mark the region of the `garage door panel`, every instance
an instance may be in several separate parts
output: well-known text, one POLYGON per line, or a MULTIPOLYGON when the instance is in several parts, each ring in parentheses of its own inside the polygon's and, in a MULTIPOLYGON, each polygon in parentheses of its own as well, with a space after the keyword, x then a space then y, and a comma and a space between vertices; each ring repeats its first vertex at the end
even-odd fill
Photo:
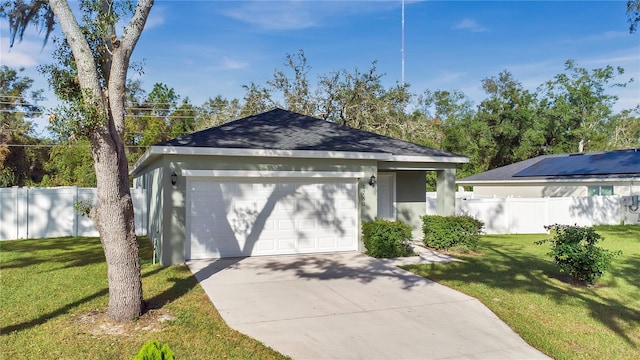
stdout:
POLYGON ((264 223, 263 231, 273 231, 276 229, 275 224, 275 220, 271 219, 267 219, 264 223))
POLYGON ((357 229, 357 218, 353 216, 344 216, 340 222, 340 228, 345 229, 349 229, 354 230, 352 229, 357 229))
POLYGON ((295 229, 295 220, 291 219, 278 219, 277 222, 277 231, 280 233, 284 231, 290 231, 295 229))
POLYGON ((255 201, 253 200, 243 200, 239 199, 234 201, 234 210, 236 211, 253 212, 257 212, 257 205, 255 201))
POLYGON ((256 243, 256 249, 260 251, 267 251, 267 252, 276 250, 276 240, 275 240, 264 239, 256 243))
POLYGON ((350 199, 341 199, 337 201, 338 205, 337 204, 337 209, 342 210, 348 210, 355 209, 356 207, 356 203, 354 200, 350 199))
POLYGON ((328 233, 335 233, 337 229, 338 230, 340 229, 340 225, 335 219, 332 218, 328 219, 322 219, 319 221, 318 228, 320 231, 328 233))
POLYGON ((188 194, 190 223, 189 237, 191 258, 245 256, 320 252, 357 249, 357 209, 355 180, 305 180, 283 179, 274 180, 252 179, 212 179, 191 181, 188 194))
POLYGON ((343 237, 339 237, 341 238, 338 238, 338 247, 341 249, 348 249, 352 246, 352 242, 347 238, 343 237))
POLYGON ((325 250, 332 249, 336 248, 336 238, 334 237, 319 237, 318 240, 318 248, 322 250, 325 250))
POLYGON ((299 249, 303 250, 307 250, 316 248, 317 246, 317 240, 314 238, 310 238, 302 237, 298 239, 298 245, 299 249))
POLYGON ((286 197, 277 202, 276 210, 279 211, 290 212, 295 211, 296 207, 296 203, 297 203, 295 199, 291 197, 286 197))
POLYGON ((224 195, 224 198, 241 198, 246 193, 252 191, 252 188, 248 188, 246 184, 226 183, 220 183, 213 188, 215 189, 216 187, 220 189, 219 191, 224 195), (241 185, 245 185, 244 187, 241 185))
POLYGON ((312 212, 316 211, 319 207, 320 201, 316 200, 308 199, 301 199, 297 201, 297 205, 296 210, 299 211, 303 211, 312 212))
POLYGON ((263 182, 259 183, 250 183, 246 185, 251 188, 252 192, 256 193, 257 194, 264 194, 268 195, 272 194, 277 187, 277 184, 274 182, 263 182))
POLYGON ((301 219, 299 223, 299 229, 303 231, 308 230, 316 230, 317 228, 317 221, 314 219, 301 219))
POLYGON ((295 250, 296 248, 296 237, 292 237, 290 238, 279 239, 277 242, 278 246, 278 250, 280 250, 285 253, 289 253, 295 250))

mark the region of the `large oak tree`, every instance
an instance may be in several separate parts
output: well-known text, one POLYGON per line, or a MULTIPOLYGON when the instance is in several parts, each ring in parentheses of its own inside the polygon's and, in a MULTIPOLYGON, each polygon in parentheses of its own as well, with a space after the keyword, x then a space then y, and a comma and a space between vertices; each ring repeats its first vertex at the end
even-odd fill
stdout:
POLYGON ((65 77, 76 90, 63 99, 71 104, 66 118, 59 121, 72 121, 69 125, 80 136, 86 136, 90 142, 96 175, 98 203, 91 211, 91 215, 99 232, 108 268, 109 295, 108 316, 115 321, 132 320, 143 312, 142 290, 138 249, 135 233, 133 207, 129 188, 128 167, 123 139, 125 119, 126 82, 132 54, 143 30, 154 0, 139 0, 137 4, 104 0, 83 0, 78 3, 82 12, 82 18, 78 19, 66 0, 37 0, 29 1, 17 0, 2 3, 0 15, 9 19, 12 41, 17 38, 21 40, 26 28, 32 24, 45 29, 46 39, 52 31, 55 23, 59 24, 64 36, 65 45, 71 52, 73 75, 65 77), (131 18, 121 34, 116 33, 116 25, 125 14, 131 18))

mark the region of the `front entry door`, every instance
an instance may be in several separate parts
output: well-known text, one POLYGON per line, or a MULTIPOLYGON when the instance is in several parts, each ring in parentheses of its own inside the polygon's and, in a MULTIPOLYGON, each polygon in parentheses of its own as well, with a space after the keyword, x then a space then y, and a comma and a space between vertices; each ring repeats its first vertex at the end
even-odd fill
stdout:
POLYGON ((387 219, 392 221, 396 219, 395 204, 395 174, 391 173, 386 174, 384 173, 378 173, 377 186, 377 212, 378 210, 377 218, 387 219))

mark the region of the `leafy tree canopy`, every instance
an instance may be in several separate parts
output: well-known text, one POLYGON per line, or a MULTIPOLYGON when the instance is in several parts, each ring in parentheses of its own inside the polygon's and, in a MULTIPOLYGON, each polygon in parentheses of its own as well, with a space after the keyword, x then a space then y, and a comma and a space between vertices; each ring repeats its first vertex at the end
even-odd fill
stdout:
POLYGON ((41 115, 42 111, 38 104, 42 99, 42 90, 31 90, 33 80, 20 74, 24 69, 15 69, 2 65, 0 71, 0 186, 4 187, 29 185, 41 181, 43 174, 43 163, 47 156, 47 147, 39 147, 43 142, 34 135, 32 119, 41 115))

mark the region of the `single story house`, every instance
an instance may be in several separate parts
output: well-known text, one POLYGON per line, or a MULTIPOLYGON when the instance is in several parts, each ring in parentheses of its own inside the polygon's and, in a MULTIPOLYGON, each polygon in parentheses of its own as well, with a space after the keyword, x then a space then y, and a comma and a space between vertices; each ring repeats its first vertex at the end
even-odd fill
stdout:
POLYGON ((437 171, 438 214, 453 215, 455 210, 455 173, 457 165, 469 161, 466 157, 355 129, 280 109, 274 109, 175 139, 159 143, 149 148, 131 169, 135 188, 146 188, 148 203, 148 234, 158 246, 160 262, 164 265, 182 263, 190 259, 363 250, 360 227, 362 222, 380 218, 404 220, 414 228, 414 236, 420 236, 421 217, 426 212, 426 171, 437 171))
POLYGON ((473 187, 473 195, 504 197, 508 196, 519 197, 577 197, 614 195, 627 196, 640 194, 640 149, 628 149, 612 151, 587 153, 547 155, 537 157, 477 174, 457 181, 458 187, 473 187))

